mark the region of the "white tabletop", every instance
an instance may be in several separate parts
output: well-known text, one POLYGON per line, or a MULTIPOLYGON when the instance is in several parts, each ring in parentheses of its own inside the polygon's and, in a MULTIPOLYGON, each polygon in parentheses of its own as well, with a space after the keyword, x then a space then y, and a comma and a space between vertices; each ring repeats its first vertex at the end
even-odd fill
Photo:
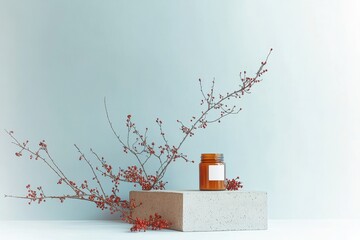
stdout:
POLYGON ((61 239, 67 240, 74 239, 84 239, 88 240, 95 239, 104 239, 108 240, 115 239, 130 240, 134 239, 149 240, 156 240, 169 239, 173 240, 180 239, 192 239, 197 240, 204 239, 208 240, 215 239, 231 240, 232 239, 255 239, 278 240, 299 239, 306 240, 313 239, 320 240, 324 239, 329 240, 345 240, 349 239, 360 240, 360 220, 269 220, 269 229, 258 231, 235 231, 213 232, 180 232, 171 230, 151 231, 136 233, 129 232, 130 225, 115 221, 103 221, 93 220, 91 221, 0 221, 0 239, 20 239, 33 240, 50 239, 54 240, 61 239))

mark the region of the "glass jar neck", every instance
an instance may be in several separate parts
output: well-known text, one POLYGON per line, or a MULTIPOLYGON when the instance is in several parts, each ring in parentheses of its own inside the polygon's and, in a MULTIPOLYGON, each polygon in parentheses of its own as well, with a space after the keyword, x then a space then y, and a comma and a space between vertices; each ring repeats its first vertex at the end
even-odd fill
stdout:
POLYGON ((207 153, 205 154, 201 154, 201 162, 214 163, 224 162, 223 161, 223 154, 211 153, 207 153))

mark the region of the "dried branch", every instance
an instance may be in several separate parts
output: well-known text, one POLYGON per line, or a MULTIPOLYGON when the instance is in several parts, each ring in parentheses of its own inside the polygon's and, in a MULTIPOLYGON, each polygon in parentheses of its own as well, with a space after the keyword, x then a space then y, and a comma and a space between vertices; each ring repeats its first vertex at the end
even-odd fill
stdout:
MULTIPOLYGON (((246 71, 240 73, 240 84, 238 88, 225 94, 215 94, 215 79, 212 80, 210 90, 205 92, 201 79, 199 79, 200 90, 202 97, 200 104, 204 108, 198 116, 192 116, 187 124, 185 121, 177 120, 180 126, 180 131, 184 134, 178 144, 170 144, 163 129, 163 122, 158 117, 156 121, 162 142, 158 144, 149 140, 147 127, 143 132, 136 127, 131 115, 127 115, 125 139, 120 136, 115 129, 110 118, 105 97, 104 106, 108 123, 117 140, 123 149, 124 153, 129 154, 136 159, 136 165, 115 169, 94 151, 89 149, 101 167, 94 167, 91 162, 80 149, 77 145, 74 145, 80 155, 79 160, 85 160, 93 175, 92 179, 97 187, 90 187, 86 179, 80 185, 69 179, 57 164, 55 160, 49 153, 47 144, 44 140, 40 141, 38 148, 33 149, 29 147, 29 141, 21 142, 13 135, 13 131, 5 131, 12 138, 13 142, 19 149, 15 154, 18 158, 28 153, 30 159, 43 161, 59 178, 57 184, 64 183, 72 190, 73 194, 53 195, 46 195, 42 187, 31 189, 29 183, 26 187, 28 193, 24 196, 5 195, 5 197, 28 199, 30 204, 34 202, 42 203, 49 199, 57 199, 62 202, 66 199, 74 199, 91 202, 102 210, 108 209, 112 213, 119 213, 123 221, 134 224, 132 230, 137 231, 145 230, 150 228, 155 229, 167 228, 170 224, 157 214, 146 219, 132 219, 131 210, 140 205, 135 203, 135 199, 123 200, 118 196, 120 183, 125 182, 140 186, 143 190, 164 189, 167 182, 162 181, 170 164, 180 159, 186 162, 192 162, 187 155, 180 151, 184 143, 188 138, 193 136, 198 129, 206 129, 210 123, 220 123, 223 118, 238 113, 243 109, 231 103, 232 99, 240 99, 246 94, 250 94, 253 86, 261 81, 260 77, 268 71, 264 68, 271 53, 272 48, 260 66, 254 77, 248 77, 246 71), (113 183, 111 193, 107 195, 99 176, 106 178, 113 183), (158 167, 152 175, 145 166, 152 159, 156 159, 152 163, 158 163, 158 167)), ((238 177, 231 180, 227 179, 227 190, 236 190, 242 187, 238 177)))

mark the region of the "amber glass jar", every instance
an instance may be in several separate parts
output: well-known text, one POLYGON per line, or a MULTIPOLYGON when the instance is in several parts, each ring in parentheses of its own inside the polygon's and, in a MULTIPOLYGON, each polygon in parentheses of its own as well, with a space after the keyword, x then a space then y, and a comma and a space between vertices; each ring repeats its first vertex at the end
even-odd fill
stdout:
POLYGON ((201 155, 201 162, 199 165, 199 186, 200 190, 217 191, 221 190, 225 190, 225 164, 223 160, 223 154, 206 153, 201 155))

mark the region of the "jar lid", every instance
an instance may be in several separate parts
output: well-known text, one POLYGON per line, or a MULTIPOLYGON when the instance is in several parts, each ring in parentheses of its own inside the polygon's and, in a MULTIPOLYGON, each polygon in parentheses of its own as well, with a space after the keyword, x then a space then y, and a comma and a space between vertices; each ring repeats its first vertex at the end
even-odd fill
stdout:
POLYGON ((221 153, 204 153, 202 154, 201 155, 201 160, 214 160, 221 161, 222 163, 223 159, 223 154, 221 153))

